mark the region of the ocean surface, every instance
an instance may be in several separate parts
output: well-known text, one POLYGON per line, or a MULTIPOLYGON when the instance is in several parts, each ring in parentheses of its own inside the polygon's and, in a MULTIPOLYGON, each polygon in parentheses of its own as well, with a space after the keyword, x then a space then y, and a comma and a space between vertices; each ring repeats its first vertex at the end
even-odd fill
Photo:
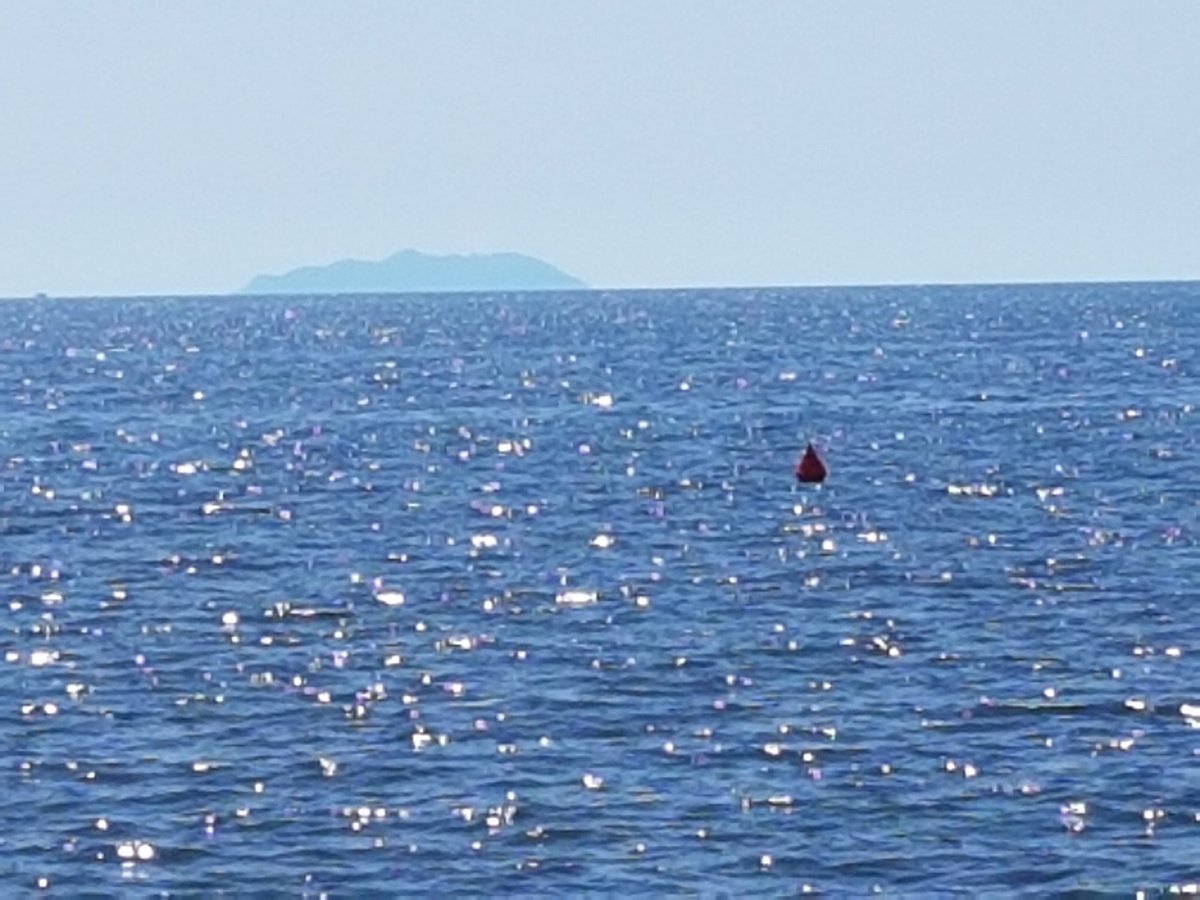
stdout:
POLYGON ((247 895, 509 894, 522 896, 888 894, 1184 891, 1200 881, 1200 291, 1198 283, 477 295, 4 301, 0 306, 0 592, 0 881, 4 895, 247 895), (810 439, 830 469, 824 486, 797 485, 792 467, 810 439))

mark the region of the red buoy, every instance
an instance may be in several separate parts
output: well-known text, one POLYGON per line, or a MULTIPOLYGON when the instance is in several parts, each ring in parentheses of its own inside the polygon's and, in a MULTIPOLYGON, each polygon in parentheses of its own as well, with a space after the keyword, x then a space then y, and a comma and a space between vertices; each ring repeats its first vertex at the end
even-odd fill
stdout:
POLYGON ((820 483, 824 481, 827 475, 827 469, 810 442, 803 456, 796 468, 795 473, 797 480, 804 483, 820 483))

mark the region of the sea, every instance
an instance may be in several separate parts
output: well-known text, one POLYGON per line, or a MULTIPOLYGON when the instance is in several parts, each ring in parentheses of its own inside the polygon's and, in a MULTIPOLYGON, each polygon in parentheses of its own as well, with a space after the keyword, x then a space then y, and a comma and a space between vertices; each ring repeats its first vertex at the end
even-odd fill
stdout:
POLYGON ((0 888, 5 896, 691 896, 1167 895, 1200 891, 1200 284, 1152 283, 362 296, 42 299, 0 303, 0 888), (810 441, 829 470, 824 484, 798 484, 793 468, 810 441))

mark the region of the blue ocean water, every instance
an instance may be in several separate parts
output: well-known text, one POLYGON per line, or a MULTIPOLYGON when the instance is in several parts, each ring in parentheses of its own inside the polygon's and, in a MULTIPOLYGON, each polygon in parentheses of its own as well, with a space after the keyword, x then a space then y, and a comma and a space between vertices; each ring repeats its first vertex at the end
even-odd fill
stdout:
POLYGON ((0 303, 0 588, 5 606, 0 669, 0 880, 7 894, 47 886, 52 893, 353 895, 431 891, 558 896, 613 893, 730 895, 1177 890, 1200 879, 1200 284, 1136 284, 377 297, 40 300, 0 303), (821 487, 795 484, 791 469, 808 439, 819 447, 831 474, 821 487))

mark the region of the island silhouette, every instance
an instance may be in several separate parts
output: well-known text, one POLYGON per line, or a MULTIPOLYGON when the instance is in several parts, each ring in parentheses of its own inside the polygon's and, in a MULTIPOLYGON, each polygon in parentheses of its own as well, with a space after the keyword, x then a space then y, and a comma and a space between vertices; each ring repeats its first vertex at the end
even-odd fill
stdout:
POLYGON ((566 290, 586 288, 584 282, 537 258, 514 252, 478 254, 431 255, 407 248, 379 261, 347 259, 324 265, 303 266, 277 275, 264 274, 255 277, 239 292, 245 294, 317 294, 566 290))

